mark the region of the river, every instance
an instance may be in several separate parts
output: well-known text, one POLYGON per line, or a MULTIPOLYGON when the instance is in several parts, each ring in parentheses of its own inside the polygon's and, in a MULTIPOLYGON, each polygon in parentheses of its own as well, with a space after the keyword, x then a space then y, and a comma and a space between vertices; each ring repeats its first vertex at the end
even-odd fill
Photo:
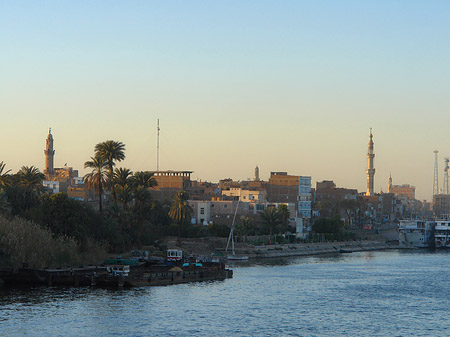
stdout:
POLYGON ((450 254, 446 252, 406 251, 384 251, 379 252, 361 252, 328 257, 304 257, 285 259, 272 259, 231 265, 234 271, 234 278, 222 281, 120 290, 77 288, 40 287, 31 289, 0 287, 0 336, 254 336, 450 336, 449 304, 450 300, 450 254))

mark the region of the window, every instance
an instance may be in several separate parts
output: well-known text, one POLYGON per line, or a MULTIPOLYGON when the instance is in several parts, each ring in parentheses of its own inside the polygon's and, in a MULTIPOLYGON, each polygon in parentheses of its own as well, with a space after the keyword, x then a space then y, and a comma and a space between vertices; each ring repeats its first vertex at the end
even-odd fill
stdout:
POLYGON ((200 214, 204 214, 204 208, 201 208, 200 210, 200 214))

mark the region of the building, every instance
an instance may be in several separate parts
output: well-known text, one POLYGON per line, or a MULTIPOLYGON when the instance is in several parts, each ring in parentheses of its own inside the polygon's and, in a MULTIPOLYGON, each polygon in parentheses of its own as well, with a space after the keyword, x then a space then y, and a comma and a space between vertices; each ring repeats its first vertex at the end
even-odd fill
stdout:
POLYGON ((394 193, 393 190, 392 178, 391 173, 388 179, 388 186, 387 193, 394 193))
POLYGON ((242 202, 248 202, 265 203, 266 201, 266 194, 265 190, 251 189, 239 187, 231 187, 228 189, 222 190, 222 195, 225 196, 235 197, 242 202))
POLYGON ((312 212, 311 201, 311 177, 305 176, 288 175, 287 172, 271 172, 271 174, 268 182, 264 185, 266 189, 268 202, 272 203, 287 204, 289 209, 293 203, 295 211, 290 213, 291 217, 290 222, 295 223, 296 233, 298 237, 305 237, 310 229, 310 221, 312 212))
POLYGON ((269 180, 265 185, 267 193, 267 198, 269 202, 287 203, 292 202, 297 202, 299 194, 299 176, 292 175, 288 175, 287 172, 271 172, 269 180))
POLYGON ((54 141, 53 136, 51 132, 51 128, 49 128, 49 132, 46 139, 46 147, 44 151, 45 157, 45 168, 43 172, 46 178, 42 185, 48 187, 51 193, 67 192, 68 187, 73 183, 73 179, 78 178, 78 171, 73 169, 72 167, 68 167, 66 163, 63 168, 54 168, 54 156, 55 152, 54 147, 54 141))
POLYGON ((436 217, 441 217, 441 216, 450 214, 450 195, 448 194, 438 194, 433 196, 433 212, 436 217))
POLYGON ((45 168, 43 172, 47 179, 47 180, 51 180, 53 176, 54 172, 54 154, 55 152, 53 148, 53 137, 51 133, 51 128, 49 128, 49 132, 46 139, 46 147, 44 151, 45 157, 45 168))
POLYGON ((315 209, 317 209, 318 213, 321 217, 331 217, 337 215, 341 217, 345 217, 344 210, 342 206, 344 200, 351 200, 356 201, 357 199, 358 191, 355 189, 337 188, 335 182, 326 180, 321 182, 316 182, 314 193, 314 199, 315 209))
POLYGON ((165 171, 149 171, 153 176, 157 183, 157 185, 151 191, 152 195, 155 199, 162 200, 172 200, 175 196, 177 192, 184 190, 188 190, 189 187, 191 187, 191 181, 190 177, 193 171, 178 171, 169 170, 165 171))
POLYGON ((404 184, 402 185, 393 185, 392 188, 392 193, 397 196, 407 197, 410 200, 415 200, 415 186, 412 186, 408 184, 404 184))
POLYGON ((43 181, 43 185, 46 189, 47 187, 48 192, 53 194, 55 193, 59 193, 60 191, 60 182, 58 181, 51 181, 45 180, 43 181))
POLYGON ((374 173, 375 175, 374 160, 375 155, 374 152, 374 144, 373 140, 372 129, 370 129, 370 137, 368 145, 368 151, 367 155, 368 163, 368 167, 366 171, 367 177, 367 188, 366 195, 369 196, 373 196, 374 194, 374 173))

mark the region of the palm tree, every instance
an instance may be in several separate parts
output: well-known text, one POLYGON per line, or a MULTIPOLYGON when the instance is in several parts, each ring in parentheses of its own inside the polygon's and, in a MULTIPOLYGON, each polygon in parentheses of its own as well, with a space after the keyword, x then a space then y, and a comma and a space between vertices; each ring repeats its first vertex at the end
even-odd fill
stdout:
POLYGON ((128 169, 124 168, 117 168, 114 170, 113 183, 117 198, 122 202, 123 208, 126 211, 128 207, 128 204, 133 198, 131 186, 133 181, 132 178, 132 171, 128 169))
POLYGON ((93 188, 97 190, 99 199, 99 211, 102 212, 102 200, 103 188, 106 183, 107 179, 107 163, 102 157, 98 156, 92 157, 90 161, 85 162, 84 168, 91 168, 92 172, 85 175, 83 179, 86 184, 88 189, 92 189, 93 188))
POLYGON ((185 191, 179 191, 176 195, 173 203, 170 209, 169 213, 169 217, 178 224, 178 245, 181 246, 181 233, 182 225, 187 222, 190 218, 193 212, 193 210, 188 202, 189 198, 189 194, 185 191))
POLYGON ((39 171, 39 169, 33 166, 27 167, 29 166, 22 166, 22 167, 17 174, 18 179, 20 187, 24 187, 27 191, 31 191, 35 192, 39 194, 45 190, 42 183, 45 178, 45 175, 39 171))
POLYGON ((272 238, 273 228, 277 225, 279 221, 278 212, 276 207, 272 205, 269 205, 264 211, 260 211, 259 214, 262 221, 265 224, 269 227, 269 244, 271 244, 272 238))
POLYGON ((125 159, 125 145, 121 142, 110 140, 109 140, 99 143, 95 146, 95 155, 101 157, 106 163, 108 170, 108 174, 107 174, 109 181, 109 189, 112 193, 113 199, 115 204, 117 203, 115 191, 113 187, 113 181, 114 171, 113 169, 117 160, 119 162, 125 159))
POLYGON ((8 170, 4 172, 6 164, 2 161, 0 163, 0 187, 2 187, 6 185, 9 177, 9 172, 12 170, 8 170))
POLYGON ((285 234, 287 226, 289 222, 290 213, 288 208, 287 205, 282 204, 278 206, 278 210, 277 210, 280 223, 282 228, 281 229, 282 234, 285 234))
POLYGON ((147 171, 139 171, 134 173, 132 180, 132 184, 136 187, 141 186, 139 187, 149 188, 153 188, 157 186, 157 182, 155 178, 153 177, 153 173, 151 173, 147 171))

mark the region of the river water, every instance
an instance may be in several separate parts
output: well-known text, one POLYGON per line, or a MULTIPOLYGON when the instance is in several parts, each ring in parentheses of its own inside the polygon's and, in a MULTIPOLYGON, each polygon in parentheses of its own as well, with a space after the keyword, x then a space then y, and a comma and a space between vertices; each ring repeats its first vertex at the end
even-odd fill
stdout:
POLYGON ((234 278, 222 281, 122 290, 79 288, 50 288, 42 287, 30 289, 0 287, 0 336, 254 336, 450 336, 450 254, 446 252, 404 251, 386 251, 382 252, 362 252, 330 257, 304 257, 292 259, 271 259, 258 262, 233 264, 234 278))

